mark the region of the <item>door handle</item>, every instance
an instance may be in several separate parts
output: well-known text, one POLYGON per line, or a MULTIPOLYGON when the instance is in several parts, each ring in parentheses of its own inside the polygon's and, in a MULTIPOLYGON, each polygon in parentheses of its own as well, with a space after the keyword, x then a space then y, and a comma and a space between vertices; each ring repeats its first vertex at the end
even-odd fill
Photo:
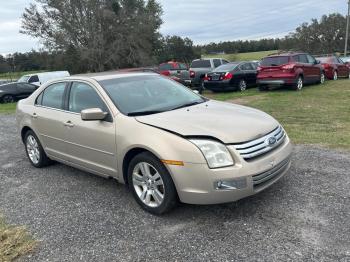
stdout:
POLYGON ((38 117, 39 116, 35 113, 33 113, 32 116, 33 119, 37 119, 38 117))
POLYGON ((70 121, 68 121, 64 123, 64 126, 69 127, 74 127, 74 124, 70 121))

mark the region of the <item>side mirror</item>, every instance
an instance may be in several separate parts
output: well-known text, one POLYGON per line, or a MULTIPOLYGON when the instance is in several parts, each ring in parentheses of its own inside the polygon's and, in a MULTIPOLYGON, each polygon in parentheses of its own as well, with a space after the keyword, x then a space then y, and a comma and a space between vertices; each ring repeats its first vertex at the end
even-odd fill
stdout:
POLYGON ((199 91, 197 90, 192 90, 194 93, 199 94, 199 91))
POLYGON ((89 109, 86 109, 81 111, 81 119, 84 121, 94 121, 103 120, 107 117, 108 113, 107 112, 103 112, 100 108, 93 108, 89 109))
POLYGON ((321 62, 319 60, 315 60, 314 64, 320 64, 321 62))

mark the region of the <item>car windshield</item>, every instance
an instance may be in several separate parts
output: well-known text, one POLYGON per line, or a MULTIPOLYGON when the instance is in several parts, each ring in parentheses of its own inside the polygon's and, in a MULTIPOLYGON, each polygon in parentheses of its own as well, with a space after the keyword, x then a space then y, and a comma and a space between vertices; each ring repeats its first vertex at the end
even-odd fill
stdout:
POLYGON ((17 82, 28 82, 28 78, 29 80, 30 76, 21 76, 23 77, 19 78, 17 82))
POLYGON ((329 57, 317 57, 317 61, 318 60, 322 63, 326 63, 331 62, 332 59, 329 57))
POLYGON ((123 114, 132 116, 152 114, 172 110, 205 102, 207 100, 196 94, 191 90, 184 86, 174 81, 162 76, 156 75, 144 75, 140 76, 132 76, 99 81, 101 85, 106 91, 116 106, 123 114))
POLYGON ((230 64, 225 64, 218 67, 213 70, 213 72, 226 72, 231 71, 235 69, 237 67, 238 63, 228 63, 230 64))
POLYGON ((261 65, 262 66, 279 66, 285 64, 287 64, 289 61, 289 57, 287 56, 275 56, 273 57, 267 57, 262 60, 261 65))
POLYGON ((192 62, 191 67, 192 68, 210 68, 211 66, 210 60, 196 60, 192 62))

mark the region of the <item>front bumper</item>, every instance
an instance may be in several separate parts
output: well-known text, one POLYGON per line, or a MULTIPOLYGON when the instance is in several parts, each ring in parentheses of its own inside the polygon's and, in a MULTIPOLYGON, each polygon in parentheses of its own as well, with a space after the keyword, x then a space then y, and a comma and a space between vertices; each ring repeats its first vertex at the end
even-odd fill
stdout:
POLYGON ((172 175, 181 202, 192 204, 215 204, 231 202, 253 195, 267 188, 280 179, 288 170, 290 166, 290 156, 292 152, 292 147, 288 135, 283 143, 278 147, 265 155, 250 161, 245 161, 235 149, 230 149, 232 155, 235 161, 235 165, 231 167, 213 169, 209 169, 207 164, 201 164, 187 163, 183 166, 168 166, 169 170, 172 175), (232 181, 235 188, 225 189, 218 189, 217 186, 218 181, 232 181))

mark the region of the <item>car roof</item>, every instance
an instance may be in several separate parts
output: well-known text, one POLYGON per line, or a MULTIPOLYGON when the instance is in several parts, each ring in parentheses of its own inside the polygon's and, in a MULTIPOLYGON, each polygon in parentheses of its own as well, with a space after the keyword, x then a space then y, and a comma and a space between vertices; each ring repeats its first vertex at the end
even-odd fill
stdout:
POLYGON ((137 76, 144 76, 159 75, 158 73, 154 72, 125 72, 111 71, 107 71, 109 72, 93 73, 84 74, 72 75, 73 76, 62 78, 65 80, 87 79, 93 79, 97 81, 101 81, 106 80, 121 78, 137 76))
POLYGON ((291 56, 303 54, 307 54, 304 52, 281 52, 283 53, 278 53, 269 55, 266 57, 274 57, 287 56, 291 56))

